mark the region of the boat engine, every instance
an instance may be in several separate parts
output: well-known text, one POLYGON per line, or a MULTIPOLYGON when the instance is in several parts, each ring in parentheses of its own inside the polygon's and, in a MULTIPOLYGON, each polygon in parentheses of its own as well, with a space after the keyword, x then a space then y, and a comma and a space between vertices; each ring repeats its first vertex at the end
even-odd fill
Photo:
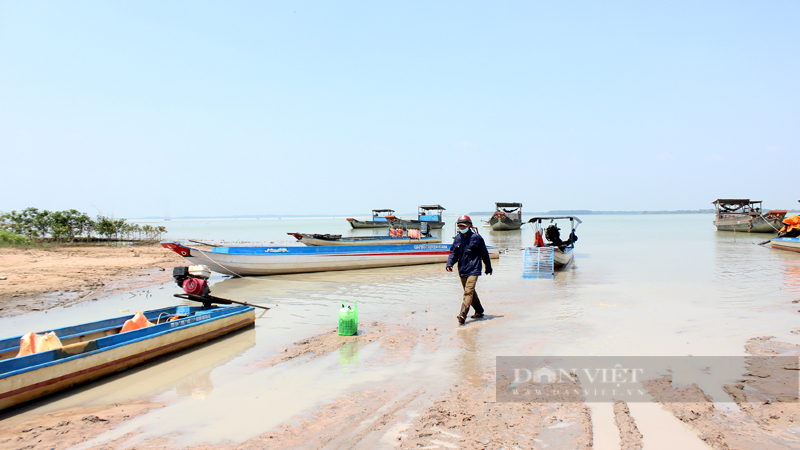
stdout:
POLYGON ((178 285, 188 294, 204 297, 208 296, 210 292, 207 281, 210 276, 210 269, 204 265, 187 266, 173 268, 173 277, 178 285))
POLYGON ((563 243, 560 237, 560 230, 557 225, 553 224, 553 225, 548 226, 545 232, 545 236, 547 240, 551 242, 555 246, 561 246, 563 243))

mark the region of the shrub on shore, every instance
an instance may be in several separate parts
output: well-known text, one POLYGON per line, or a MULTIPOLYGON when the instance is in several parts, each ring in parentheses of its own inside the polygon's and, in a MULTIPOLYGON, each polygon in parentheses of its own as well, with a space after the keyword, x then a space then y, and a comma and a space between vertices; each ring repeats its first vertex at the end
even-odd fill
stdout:
POLYGON ((31 241, 53 241, 58 243, 95 240, 94 235, 101 236, 107 241, 117 240, 150 242, 160 240, 163 234, 167 232, 166 227, 126 223, 126 219, 115 219, 98 215, 96 220, 92 220, 88 215, 73 209, 62 211, 39 210, 35 208, 26 208, 25 210, 6 213, 0 215, 0 231, 31 241))
POLYGON ((32 241, 29 238, 9 232, 10 231, 0 229, 0 243, 4 244, 19 245, 23 245, 28 244, 32 241))

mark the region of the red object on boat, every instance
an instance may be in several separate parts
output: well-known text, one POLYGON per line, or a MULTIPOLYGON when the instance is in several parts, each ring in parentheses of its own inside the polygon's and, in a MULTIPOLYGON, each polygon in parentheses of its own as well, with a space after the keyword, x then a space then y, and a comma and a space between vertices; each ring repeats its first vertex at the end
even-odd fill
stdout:
POLYGON ((542 247, 545 245, 544 244, 542 236, 542 232, 543 231, 539 230, 535 232, 534 247, 542 247))
POLYGON ((182 287, 187 294, 195 295, 200 296, 204 295, 207 285, 206 280, 197 278, 187 278, 183 283, 182 287))

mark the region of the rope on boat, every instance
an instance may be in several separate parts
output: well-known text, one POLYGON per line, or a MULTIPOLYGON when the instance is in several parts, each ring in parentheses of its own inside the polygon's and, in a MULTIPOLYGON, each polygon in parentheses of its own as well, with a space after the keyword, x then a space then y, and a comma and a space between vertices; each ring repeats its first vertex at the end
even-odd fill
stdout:
POLYGON ((159 324, 163 315, 166 315, 169 319, 171 316, 169 313, 163 312, 162 313, 161 312, 156 320, 156 324, 159 324))
POLYGON ((215 264, 220 266, 231 273, 232 274, 236 276, 236 277, 243 278, 243 276, 230 269, 219 262, 215 261, 209 257, 201 250, 197 248, 194 248, 197 250, 205 257, 210 261, 215 264))
MULTIPOLYGON (((759 213, 763 220, 764 219, 766 223, 770 225, 776 232, 780 232, 779 229, 772 225, 768 219, 762 214, 764 213, 759 213)), ((752 221, 751 223, 751 228, 752 226, 752 221)))

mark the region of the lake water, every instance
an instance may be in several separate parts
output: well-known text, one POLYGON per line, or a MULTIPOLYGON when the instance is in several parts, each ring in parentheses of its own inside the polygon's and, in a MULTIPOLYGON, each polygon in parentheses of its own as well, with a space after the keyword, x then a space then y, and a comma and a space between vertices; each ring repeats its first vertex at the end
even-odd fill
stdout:
MULTIPOLYGON (((256 328, 205 345, 202 352, 191 351, 38 404, 12 420, 54 409, 129 400, 148 395, 171 403, 159 412, 138 418, 115 431, 117 437, 136 428, 142 438, 169 434, 177 425, 158 420, 165 415, 181 417, 178 444, 187 445, 229 439, 239 441, 258 435, 325 401, 380 383, 425 380, 426 389, 446 388, 466 376, 491 370, 497 355, 744 355, 744 345, 749 338, 766 335, 799 345, 797 303, 800 297, 800 254, 755 245, 771 235, 716 232, 710 214, 679 215, 590 215, 581 217, 574 262, 551 279, 522 279, 522 248, 532 246, 533 232, 527 224, 521 231, 497 232, 478 227, 488 244, 509 249, 494 264, 494 275, 481 277, 477 287, 490 320, 470 322, 459 328, 454 317, 459 310, 461 287, 457 276, 444 271, 444 264, 237 279, 213 276, 212 294, 273 307, 256 321, 256 328), (417 351, 402 365, 370 364, 380 350, 368 346, 347 354, 331 354, 303 364, 283 364, 259 371, 255 362, 272 357, 296 341, 335 329, 341 302, 358 300, 361 324, 400 323, 422 331, 436 329, 443 347, 433 354, 417 351), (263 410, 264 402, 280 407, 263 410), (224 437, 212 430, 226 429, 224 437)), ((351 230, 344 218, 287 218, 283 219, 174 220, 142 222, 168 227, 167 239, 250 245, 296 245, 287 232, 328 233, 348 235, 385 234, 386 230, 351 230)), ((172 283, 58 310, 0 319, 0 327, 9 335, 26 333, 34 322, 39 329, 104 318, 124 310, 145 310, 176 303, 171 295, 180 289, 172 283)), ((451 243, 456 216, 449 216, 441 235, 444 243, 451 243)), ((476 224, 488 217, 472 217, 476 224)))

